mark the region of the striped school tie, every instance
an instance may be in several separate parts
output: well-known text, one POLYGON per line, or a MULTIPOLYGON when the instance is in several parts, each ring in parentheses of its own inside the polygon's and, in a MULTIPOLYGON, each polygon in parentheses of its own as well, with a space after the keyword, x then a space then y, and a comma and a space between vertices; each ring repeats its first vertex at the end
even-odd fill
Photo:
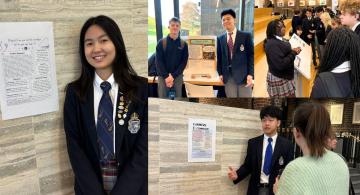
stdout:
POLYGON ((228 34, 229 38, 228 43, 227 41, 228 48, 230 59, 231 61, 233 54, 233 48, 234 46, 232 36, 233 32, 229 32, 228 34))
POLYGON ((114 130, 113 121, 113 104, 109 92, 111 88, 111 84, 107 81, 103 81, 100 86, 103 91, 103 94, 100 101, 98 109, 97 129, 99 149, 100 149, 100 164, 102 172, 103 184, 104 190, 109 194, 113 188, 116 183, 118 170, 117 167, 117 161, 115 160, 113 144, 113 134, 114 130))

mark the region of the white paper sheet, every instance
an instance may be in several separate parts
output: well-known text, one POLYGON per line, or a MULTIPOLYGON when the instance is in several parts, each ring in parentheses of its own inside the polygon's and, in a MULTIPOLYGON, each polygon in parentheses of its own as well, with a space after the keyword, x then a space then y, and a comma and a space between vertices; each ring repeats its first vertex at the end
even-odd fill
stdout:
POLYGON ((312 78, 311 77, 311 64, 312 54, 311 47, 304 42, 300 37, 295 34, 293 34, 293 35, 289 41, 290 43, 292 48, 300 47, 301 49, 301 51, 299 55, 297 55, 294 61, 294 66, 302 75, 308 79, 312 78))
POLYGON ((58 110, 58 92, 56 76, 56 72, 54 50, 53 27, 52 22, 15 22, 13 23, 0 23, 0 100, 3 120, 16 118, 56 111, 58 110))
POLYGON ((186 91, 187 97, 216 97, 216 95, 213 89, 213 86, 206 86, 196 85, 185 82, 184 83, 186 91))
POLYGON ((215 151, 216 139, 216 120, 202 119, 193 119, 189 118, 188 127, 188 162, 208 162, 215 161, 215 157, 216 149, 215 151))
POLYGON ((203 56, 202 52, 203 48, 202 47, 204 46, 200 45, 191 45, 191 44, 188 46, 189 50, 189 59, 203 59, 203 56))

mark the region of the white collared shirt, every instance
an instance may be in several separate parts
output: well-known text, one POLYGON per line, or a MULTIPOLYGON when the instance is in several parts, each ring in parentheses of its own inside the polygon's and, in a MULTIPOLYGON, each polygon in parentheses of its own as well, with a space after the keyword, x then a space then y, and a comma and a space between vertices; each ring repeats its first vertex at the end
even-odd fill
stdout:
POLYGON ((344 62, 338 66, 336 67, 332 70, 331 71, 331 72, 336 73, 343 73, 351 70, 350 61, 346 61, 344 62))
POLYGON ((356 29, 359 24, 360 26, 360 22, 358 22, 352 27, 352 31, 356 31, 354 30, 356 29))
MULTIPOLYGON (((94 93, 94 113, 95 125, 97 125, 98 108, 101 98, 103 94, 103 90, 101 89, 100 85, 103 81, 97 74, 95 71, 95 78, 93 83, 94 93)), ((115 123, 116 107, 116 103, 118 91, 118 84, 115 82, 113 74, 111 74, 111 76, 105 81, 107 81, 111 84, 110 95, 111 98, 113 103, 113 128, 114 126, 113 133, 114 137, 113 135, 114 155, 115 153, 115 128, 115 123)))
MULTIPOLYGON (((264 164, 265 156, 266 149, 268 145, 268 138, 269 138, 268 136, 264 134, 263 144, 262 155, 261 172, 260 179, 260 183, 269 183, 269 176, 271 175, 266 176, 264 172, 263 173, 263 168, 264 164)), ((272 138, 273 140, 271 144, 272 146, 272 150, 274 154, 274 150, 278 134, 276 133, 272 138)))
POLYGON ((283 41, 283 38, 279 36, 275 35, 275 37, 279 40, 283 41))
MULTIPOLYGON (((237 30, 235 27, 234 30, 232 32, 231 38, 232 36, 233 43, 235 46, 235 41, 237 30)), ((227 31, 226 30, 227 36, 227 43, 229 40, 229 33, 231 32, 227 31)))

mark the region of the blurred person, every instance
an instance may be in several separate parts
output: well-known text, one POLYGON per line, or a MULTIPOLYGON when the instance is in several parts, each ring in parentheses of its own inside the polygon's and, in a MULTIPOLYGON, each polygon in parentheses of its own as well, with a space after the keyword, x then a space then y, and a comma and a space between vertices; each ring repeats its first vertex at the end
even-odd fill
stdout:
POLYGON ((316 33, 316 25, 315 21, 313 17, 313 12, 311 8, 310 8, 306 10, 306 17, 303 19, 302 24, 303 33, 301 38, 309 45, 311 46, 312 50, 312 56, 313 64, 316 68, 317 64, 316 57, 316 43, 315 39, 316 33))
POLYGON ((320 6, 315 9, 315 15, 314 21, 316 28, 316 43, 317 53, 320 61, 321 61, 326 38, 326 29, 324 24, 321 20, 321 17, 324 13, 323 7, 320 6))
POLYGON ((339 27, 342 26, 341 23, 341 21, 339 17, 335 16, 335 17, 331 19, 331 28, 334 29, 339 27))
POLYGON ((300 16, 300 10, 294 10, 294 16, 292 18, 292 33, 296 33, 296 30, 298 26, 302 26, 302 20, 300 16))

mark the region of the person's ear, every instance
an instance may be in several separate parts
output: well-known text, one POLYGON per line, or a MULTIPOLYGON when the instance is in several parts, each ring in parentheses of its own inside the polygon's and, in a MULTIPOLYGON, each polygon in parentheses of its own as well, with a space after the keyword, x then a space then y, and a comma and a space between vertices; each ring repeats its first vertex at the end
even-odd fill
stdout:
POLYGON ((298 138, 301 136, 301 133, 299 129, 295 127, 294 126, 295 131, 294 129, 294 135, 297 139, 298 138))
POLYGON ((280 127, 281 123, 281 120, 277 120, 277 127, 280 127))

